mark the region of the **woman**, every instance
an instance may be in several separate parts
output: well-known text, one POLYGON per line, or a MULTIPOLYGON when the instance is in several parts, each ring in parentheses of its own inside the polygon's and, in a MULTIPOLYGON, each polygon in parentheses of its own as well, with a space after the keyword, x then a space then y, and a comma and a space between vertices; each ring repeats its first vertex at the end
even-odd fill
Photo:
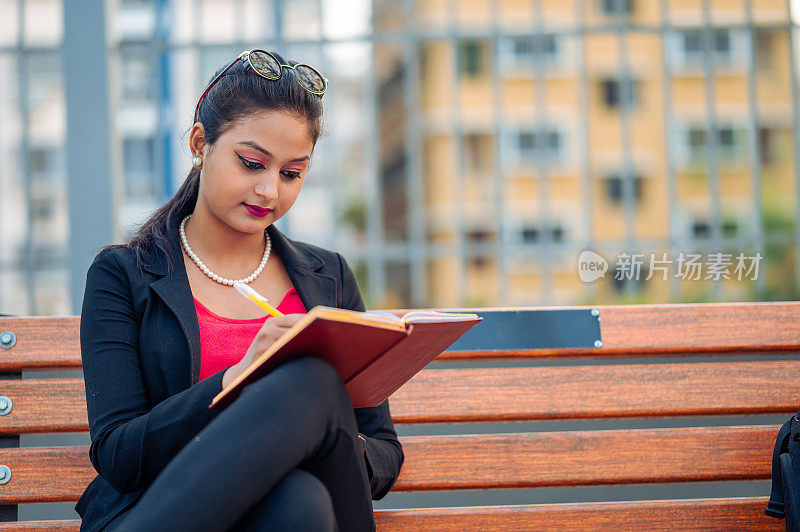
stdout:
POLYGON ((272 224, 289 210, 300 192, 321 127, 321 97, 328 83, 317 71, 263 51, 245 52, 217 74, 199 100, 189 139, 193 167, 177 194, 148 220, 128 244, 103 248, 88 270, 80 333, 91 441, 90 458, 98 474, 75 506, 82 519, 82 530, 374 530, 372 500, 384 497, 396 480, 404 457, 391 420, 388 401, 377 407, 354 409, 340 377, 326 361, 308 357, 288 362, 245 388, 240 397, 220 413, 207 408, 213 397, 315 305, 365 310, 355 278, 340 254, 288 239, 272 224), (274 303, 285 315, 272 318, 236 292, 231 283, 240 278, 274 303))

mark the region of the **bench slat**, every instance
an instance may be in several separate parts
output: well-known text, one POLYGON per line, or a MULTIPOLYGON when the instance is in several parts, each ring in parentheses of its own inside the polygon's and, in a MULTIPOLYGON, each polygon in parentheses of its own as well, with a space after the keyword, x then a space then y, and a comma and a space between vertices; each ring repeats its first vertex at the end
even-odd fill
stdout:
POLYGON ((0 372, 14 372, 32 369, 53 369, 58 368, 69 369, 81 367, 81 360, 79 340, 80 316, 51 317, 34 316, 36 317, 0 318, 0 333, 7 331, 13 332, 17 338, 16 345, 10 349, 0 349, 0 372))
MULTIPOLYGON (((423 370, 391 397, 390 402, 394 423, 489 421, 512 421, 641 416, 789 413, 796 411, 796 388, 793 383, 800 380, 800 361, 760 361, 756 362, 731 362, 522 368, 446 369, 423 370)), ((0 433, 65 432, 88 431, 84 386, 80 379, 27 379, 0 381, 0 395, 8 396, 14 404, 11 413, 0 417, 0 433)))
POLYGON ((86 487, 95 477, 96 473, 89 460, 89 452, 86 446, 66 446, 62 447, 10 448, 0 449, 0 463, 9 467, 11 471, 11 478, 6 484, 0 485, 0 504, 13 504, 35 502, 54 502, 77 501, 86 487))
MULTIPOLYGON (((764 516, 767 498, 732 498, 728 499, 706 499, 567 504, 527 505, 389 510, 375 510, 376 528, 381 532, 429 531, 502 530, 510 532, 535 530, 616 530, 637 532, 641 530, 676 530, 680 529, 771 531, 783 530, 782 521, 764 516)), ((80 520, 36 521, 0 524, 0 531, 51 532, 79 532, 80 520)))
POLYGON ((783 522, 763 515, 768 498, 733 498, 729 499, 708 499, 565 504, 531 505, 393 510, 375 511, 377 529, 381 532, 424 531, 502 530, 508 532, 539 530, 578 531, 595 530, 609 530, 638 532, 642 530, 720 530, 776 531, 784 529, 783 522))
POLYGON ((37 532, 79 532, 81 521, 76 519, 68 520, 53 520, 27 521, 0 523, 0 532, 14 531, 37 532))
POLYGON ((796 327, 800 320, 800 301, 783 302, 763 302, 653 305, 617 305, 600 307, 603 351, 623 353, 633 350, 639 353, 658 352, 755 350, 760 349, 800 349, 800 330, 796 327))
MULTIPOLYGON (((769 478, 771 471, 771 453, 778 427, 768 426, 619 430, 582 432, 401 437, 406 461, 393 491, 461 489, 515 488, 551 486, 755 479, 769 478)), ((45 447, 39 448, 0 449, 0 464, 8 465, 12 472, 11 482, 0 486, 0 503, 75 501, 96 474, 89 462, 87 447, 45 447), (46 493, 40 488, 44 484, 49 485, 46 493)))
POLYGON ((771 454, 778 428, 770 426, 734 427, 616 430, 583 432, 561 432, 522 434, 419 436, 402 440, 406 461, 393 491, 456 489, 521 488, 553 486, 753 479, 765 479, 771 477, 771 454))
MULTIPOLYGON (((592 307, 524 307, 528 310, 568 308, 596 308, 600 310, 603 349, 448 352, 441 354, 439 359, 575 356, 629 356, 635 354, 667 354, 687 356, 713 352, 748 352, 790 350, 800 350, 800 302, 754 302, 644 305, 600 305, 592 307), (747 323, 747 327, 739 327, 740 323, 747 323)), ((0 318, 0 331, 11 330, 17 335, 17 345, 9 350, 0 350, 0 371, 20 371, 28 369, 80 368, 79 316, 59 317, 34 317, 0 318)), ((498 307, 477 309, 441 309, 446 310, 489 312, 516 309, 498 307)))
POLYGON ((84 384, 82 379, 18 379, 0 381, 0 394, 9 397, 12 402, 12 409, 10 413, 0 417, 0 433, 78 432, 85 432, 89 430, 84 384))
POLYGON ((445 369, 424 370, 416 375, 389 399, 394 423, 481 421, 509 421, 617 417, 775 413, 794 413, 797 409, 797 389, 796 382, 800 381, 800 361, 760 361, 756 362, 729 362, 521 368, 445 369))

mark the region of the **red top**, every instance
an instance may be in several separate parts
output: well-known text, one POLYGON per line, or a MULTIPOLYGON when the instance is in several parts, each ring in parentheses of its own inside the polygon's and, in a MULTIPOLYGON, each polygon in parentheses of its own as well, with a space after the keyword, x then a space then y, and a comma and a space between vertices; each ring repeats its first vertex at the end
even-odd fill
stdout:
MULTIPOLYGON (((199 325, 201 349, 201 367, 199 381, 204 379, 239 362, 245 354, 256 335, 266 320, 272 317, 271 315, 250 319, 234 319, 221 316, 212 312, 194 298, 199 325)), ((308 312, 293 286, 285 295, 280 304, 276 308, 285 314, 308 312)))

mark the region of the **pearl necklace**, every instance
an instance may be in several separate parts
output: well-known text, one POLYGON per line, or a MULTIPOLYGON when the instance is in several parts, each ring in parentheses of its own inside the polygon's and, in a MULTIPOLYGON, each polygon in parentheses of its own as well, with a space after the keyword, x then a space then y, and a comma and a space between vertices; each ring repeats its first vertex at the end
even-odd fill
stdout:
POLYGON ((238 280, 226 279, 212 272, 199 258, 190 247, 185 234, 185 224, 192 215, 188 214, 182 221, 180 225, 180 235, 183 246, 186 252, 192 260, 208 277, 217 282, 224 285, 233 286, 234 282, 241 282, 247 284, 251 283, 261 272, 267 263, 271 249, 271 241, 265 228, 264 234, 266 243, 263 257, 259 265, 256 269, 250 276, 238 280))

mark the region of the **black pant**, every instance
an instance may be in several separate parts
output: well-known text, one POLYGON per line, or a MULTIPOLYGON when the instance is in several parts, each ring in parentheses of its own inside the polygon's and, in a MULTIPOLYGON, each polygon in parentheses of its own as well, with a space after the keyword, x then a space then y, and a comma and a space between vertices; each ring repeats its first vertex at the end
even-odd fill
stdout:
POLYGON ((352 404, 339 375, 326 361, 308 357, 287 362, 257 381, 245 387, 240 396, 205 427, 171 460, 133 507, 112 522, 109 531, 190 531, 315 530, 368 531, 375 529, 371 495, 365 460, 357 437, 358 431, 352 404))

